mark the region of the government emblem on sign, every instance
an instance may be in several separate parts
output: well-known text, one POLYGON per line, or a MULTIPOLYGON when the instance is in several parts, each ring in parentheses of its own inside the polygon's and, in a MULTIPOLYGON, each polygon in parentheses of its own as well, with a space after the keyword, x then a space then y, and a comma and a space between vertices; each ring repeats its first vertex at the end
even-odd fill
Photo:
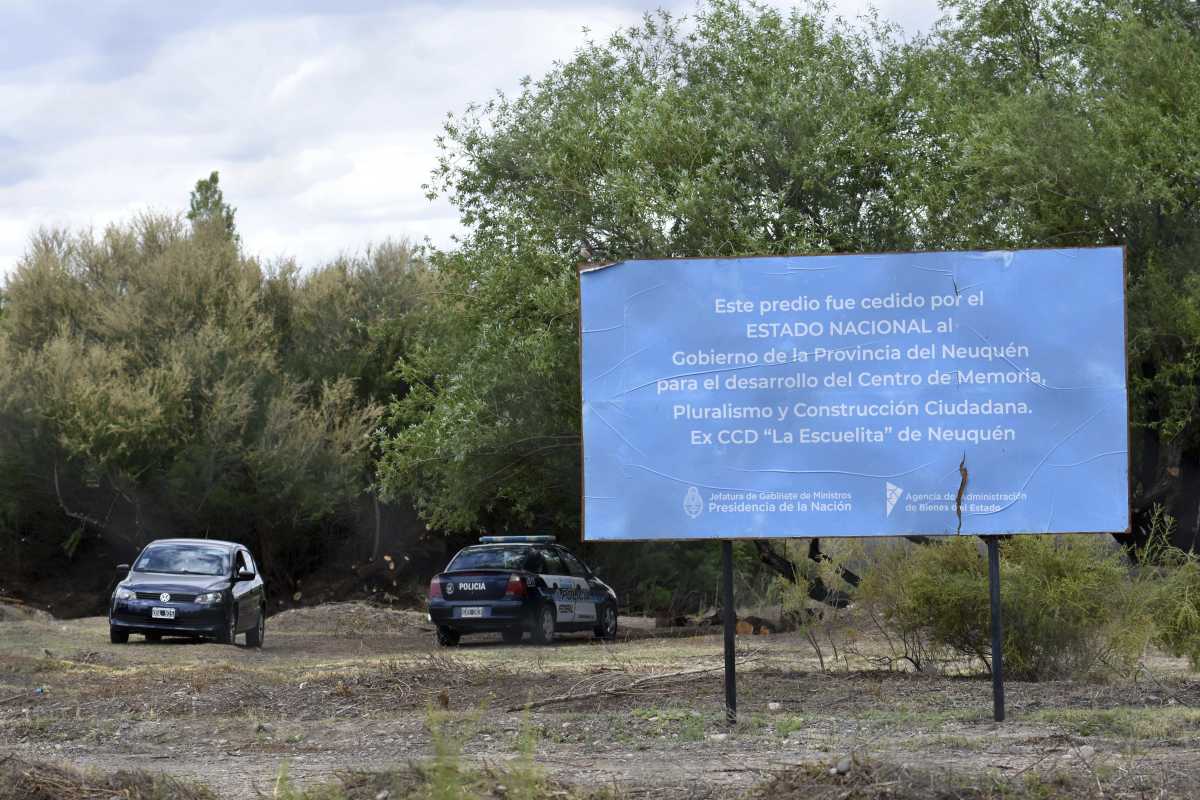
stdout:
POLYGON ((688 516, 694 519, 698 517, 702 512, 704 507, 703 501, 697 488, 693 486, 689 488, 683 502, 683 507, 688 516))
POLYGON ((904 489, 889 482, 886 482, 886 511, 885 516, 889 518, 897 503, 904 493, 904 489))

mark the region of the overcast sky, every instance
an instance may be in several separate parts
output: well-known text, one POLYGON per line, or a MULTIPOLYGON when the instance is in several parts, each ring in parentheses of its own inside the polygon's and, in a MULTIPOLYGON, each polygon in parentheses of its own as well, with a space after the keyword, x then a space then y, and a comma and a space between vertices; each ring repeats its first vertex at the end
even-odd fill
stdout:
MULTIPOLYGON (((459 229, 456 212, 444 200, 427 201, 421 188, 436 160, 434 141, 445 115, 502 90, 513 91, 523 75, 539 76, 582 43, 584 26, 597 38, 637 21, 644 11, 660 6, 686 14, 696 4, 671 0, 462 0, 455 2, 270 0, 191 3, 104 1, 0 0, 0 275, 11 270, 38 226, 102 227, 143 210, 182 211, 196 180, 218 169, 227 201, 237 207, 237 222, 246 250, 268 259, 292 255, 305 267, 391 236, 448 244, 459 229)), ((929 28, 937 15, 936 0, 881 0, 879 13, 912 33, 929 28)), ((867 0, 830 0, 837 12, 854 19, 868 6, 867 0)))

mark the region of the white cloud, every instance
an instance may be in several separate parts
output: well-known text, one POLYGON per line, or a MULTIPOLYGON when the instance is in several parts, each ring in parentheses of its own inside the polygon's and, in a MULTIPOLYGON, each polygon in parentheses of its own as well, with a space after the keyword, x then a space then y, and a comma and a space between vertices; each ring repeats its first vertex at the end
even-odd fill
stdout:
MULTIPOLYGON (((267 258, 288 254, 309 265, 389 236, 447 242, 459 230, 456 212, 443 200, 427 202, 421 189, 436 161, 434 142, 446 113, 491 96, 498 89, 514 91, 522 75, 543 73, 554 60, 567 58, 582 41, 582 27, 599 36, 638 20, 642 11, 629 0, 600 3, 407 3, 381 10, 363 0, 349 13, 294 13, 275 7, 253 17, 231 5, 193 20, 173 10, 147 22, 140 38, 118 24, 138 8, 111 1, 94 17, 66 27, 31 3, 0 10, 0 26, 47 38, 44 48, 30 41, 0 60, 0 271, 11 269, 39 225, 100 227, 144 209, 181 210, 195 181, 217 168, 227 199, 238 207, 238 224, 246 248, 267 258)), ((881 13, 911 28, 927 26, 937 12, 933 1, 883 4, 881 13)), ((851 19, 866 5, 847 0, 838 7, 851 19)), ((677 2, 677 10, 691 10, 692 2, 677 2)))

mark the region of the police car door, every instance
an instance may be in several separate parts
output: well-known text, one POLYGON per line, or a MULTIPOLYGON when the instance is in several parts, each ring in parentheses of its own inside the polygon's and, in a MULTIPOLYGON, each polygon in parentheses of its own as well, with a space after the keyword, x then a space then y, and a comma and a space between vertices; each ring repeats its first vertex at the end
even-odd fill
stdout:
POLYGON ((569 623, 575 621, 575 594, 573 580, 562 561, 558 553, 552 548, 539 548, 539 552, 542 556, 544 561, 543 572, 540 577, 552 595, 556 606, 556 623, 569 623))
POLYGON ((559 551, 568 570, 572 575, 576 593, 575 614, 575 622, 594 622, 596 618, 596 608, 587 570, 582 563, 572 554, 566 551, 559 551))

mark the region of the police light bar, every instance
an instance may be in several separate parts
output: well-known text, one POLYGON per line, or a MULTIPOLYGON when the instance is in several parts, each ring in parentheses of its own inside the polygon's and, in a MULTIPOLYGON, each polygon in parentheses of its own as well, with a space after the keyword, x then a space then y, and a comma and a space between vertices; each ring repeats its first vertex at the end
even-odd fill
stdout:
POLYGON ((518 535, 516 536, 486 536, 480 537, 480 543, 490 544, 493 543, 534 543, 547 544, 556 542, 556 537, 548 535, 518 535))

